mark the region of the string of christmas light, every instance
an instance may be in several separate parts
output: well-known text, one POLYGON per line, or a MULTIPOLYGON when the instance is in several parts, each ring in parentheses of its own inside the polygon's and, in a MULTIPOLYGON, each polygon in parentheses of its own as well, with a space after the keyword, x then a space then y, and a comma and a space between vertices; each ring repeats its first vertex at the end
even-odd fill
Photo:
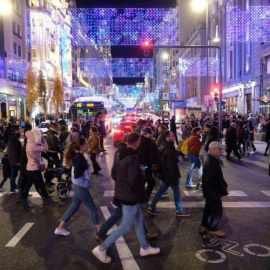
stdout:
POLYGON ((153 77, 154 61, 152 58, 114 58, 110 59, 90 58, 80 58, 80 67, 83 76, 97 77, 96 78, 109 76, 116 77, 145 77, 146 74, 153 77))
POLYGON ((8 77, 11 79, 17 79, 21 80, 25 79, 26 73, 28 66, 28 62, 25 60, 15 60, 7 59, 6 63, 7 67, 7 69, 8 77))
POLYGON ((237 7, 227 7, 227 42, 270 42, 270 6, 251 6, 245 11, 237 7))
MULTIPOLYGON (((142 45, 145 40, 149 40, 154 45, 177 45, 177 9, 145 8, 128 8, 124 9, 106 8, 94 8, 92 9, 71 9, 65 10, 67 14, 71 14, 71 27, 69 35, 73 46, 87 46, 95 44, 99 46, 124 45, 142 45)), ((31 10, 26 10, 26 20, 27 46, 44 46, 49 43, 59 45, 60 39, 59 31, 54 31, 60 27, 64 27, 64 23, 53 20, 47 9, 31 10)))
MULTIPOLYGON (((211 57, 208 60, 208 75, 207 72, 207 58, 179 58, 179 72, 182 76, 187 77, 200 76, 198 77, 209 76, 219 76, 219 59, 218 59, 211 57)), ((222 73, 224 73, 223 68, 223 60, 222 63, 222 73)))

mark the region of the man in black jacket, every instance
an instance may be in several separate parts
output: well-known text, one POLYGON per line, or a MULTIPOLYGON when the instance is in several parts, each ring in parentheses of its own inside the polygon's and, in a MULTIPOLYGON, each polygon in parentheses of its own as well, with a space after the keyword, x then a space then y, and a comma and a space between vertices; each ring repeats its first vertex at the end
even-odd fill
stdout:
POLYGON ((142 178, 140 166, 136 151, 140 144, 140 134, 133 132, 128 135, 127 140, 127 147, 121 148, 115 157, 111 175, 116 182, 115 189, 115 198, 122 206, 122 210, 123 214, 122 221, 118 228, 110 234, 110 235, 103 243, 92 250, 93 255, 103 263, 111 263, 111 258, 107 254, 108 248, 121 236, 129 231, 134 224, 137 237, 141 245, 140 252, 141 257, 160 253, 160 249, 152 247, 147 243, 145 236, 143 225, 143 215, 141 210, 140 203, 144 202, 147 197, 144 188, 144 183, 142 178))
POLYGON ((163 135, 164 137, 164 141, 159 150, 161 153, 161 163, 162 171, 164 176, 162 180, 162 183, 159 189, 155 195, 151 204, 147 211, 150 215, 159 215, 156 211, 156 205, 159 200, 163 194, 167 191, 170 186, 174 193, 174 197, 176 208, 176 216, 185 217, 190 216, 190 214, 186 213, 183 208, 181 201, 180 180, 181 175, 178 164, 178 157, 174 146, 175 142, 175 137, 172 131, 166 130, 163 135))
POLYGON ((10 181, 10 187, 11 185, 10 192, 12 193, 16 193, 15 189, 17 188, 16 183, 16 178, 18 174, 20 163, 22 145, 20 141, 20 127, 17 125, 13 125, 12 130, 12 134, 9 140, 7 145, 8 157, 9 164, 11 168, 10 181))
POLYGON ((219 225, 222 217, 223 210, 222 206, 221 197, 228 195, 227 188, 227 184, 224 179, 221 167, 223 163, 220 157, 222 154, 222 150, 225 147, 219 142, 213 141, 209 146, 209 150, 204 166, 203 170, 202 185, 203 195, 206 199, 205 206, 203 213, 203 217, 199 231, 204 234, 204 232, 220 237, 225 237, 225 232, 217 229, 219 225))
POLYGON ((139 148, 138 147, 137 152, 140 164, 145 168, 144 175, 145 182, 147 183, 147 187, 146 192, 149 198, 153 189, 155 186, 155 181, 153 177, 153 169, 155 169, 157 162, 158 154, 158 150, 157 146, 155 142, 152 138, 152 133, 153 135, 152 129, 149 127, 145 127, 141 129, 141 140, 139 148))
POLYGON ((230 160, 230 155, 233 150, 234 154, 238 159, 239 161, 241 158, 241 156, 238 151, 237 144, 236 127, 236 123, 234 122, 233 121, 230 125, 230 126, 227 131, 226 136, 227 153, 226 158, 228 160, 230 160))

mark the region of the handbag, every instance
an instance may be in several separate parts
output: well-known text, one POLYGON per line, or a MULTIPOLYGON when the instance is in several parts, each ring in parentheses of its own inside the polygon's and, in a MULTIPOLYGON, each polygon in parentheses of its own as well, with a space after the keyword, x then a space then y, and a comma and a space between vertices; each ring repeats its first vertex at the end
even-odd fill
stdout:
POLYGON ((47 169, 47 167, 43 159, 42 160, 42 157, 40 161, 37 161, 38 165, 40 171, 43 172, 47 169))

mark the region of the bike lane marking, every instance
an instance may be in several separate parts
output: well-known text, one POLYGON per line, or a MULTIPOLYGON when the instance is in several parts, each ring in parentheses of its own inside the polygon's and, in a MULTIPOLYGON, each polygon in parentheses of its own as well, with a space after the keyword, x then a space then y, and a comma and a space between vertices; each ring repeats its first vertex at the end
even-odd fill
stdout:
POLYGON ((16 245, 30 229, 34 224, 35 223, 26 223, 18 233, 6 244, 6 247, 15 247, 16 245))
POLYGON ((258 244, 248 244, 243 247, 244 251, 251 255, 257 256, 260 257, 269 257, 270 255, 270 248, 266 246, 258 244), (269 252, 264 254, 258 253, 257 253, 250 251, 250 247, 259 247, 267 250, 269 252))
MULTIPOLYGON (((122 236, 116 240, 115 243, 117 250, 119 254, 120 259, 124 270, 130 270, 128 269, 136 270, 140 270, 140 269, 135 260, 130 250, 123 237, 122 236)), ((101 210, 106 220, 109 218, 110 218, 111 215, 107 206, 100 206, 101 210)), ((108 233, 117 228, 117 227, 115 224, 110 230, 108 233)))
POLYGON ((210 249, 202 249, 204 250, 200 250, 196 252, 196 257, 201 261, 208 263, 223 263, 227 258, 225 254, 219 251, 214 250, 210 249), (206 253, 208 252, 213 253, 220 255, 220 259, 216 260, 214 260, 204 259, 201 255, 201 254, 206 253))

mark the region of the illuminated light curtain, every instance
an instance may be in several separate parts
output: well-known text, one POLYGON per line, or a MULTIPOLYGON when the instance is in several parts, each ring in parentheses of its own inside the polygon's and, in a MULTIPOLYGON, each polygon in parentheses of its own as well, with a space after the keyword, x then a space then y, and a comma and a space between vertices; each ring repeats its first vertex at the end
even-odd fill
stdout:
MULTIPOLYGON (((219 76, 219 59, 213 58, 209 58, 208 65, 208 75, 207 72, 207 58, 179 58, 179 74, 180 72, 181 76, 188 77, 198 76, 200 77, 207 76, 219 76)), ((222 73, 224 73, 223 68, 223 60, 222 63, 222 73)))
MULTIPOLYGON (((72 16, 71 23, 71 28, 72 46, 90 46, 96 45, 100 46, 125 45, 142 45, 145 40, 149 40, 154 45, 178 45, 177 36, 177 9, 145 8, 128 8, 124 9, 106 8, 93 8, 91 9, 68 9, 72 16)), ((27 46, 43 46, 47 41, 36 37, 42 36, 39 30, 43 31, 40 27, 44 27, 44 22, 48 28, 53 23, 48 14, 48 10, 44 10, 34 11, 30 9, 26 9, 26 20, 27 42, 27 46)), ((54 39, 57 45, 60 41, 59 38, 54 39)))
POLYGON ((250 6, 246 11, 237 7, 227 7, 227 42, 270 42, 270 6, 250 6))
POLYGON ((14 78, 12 79, 17 79, 21 80, 25 79, 26 76, 26 72, 28 67, 28 62, 25 60, 15 60, 7 59, 7 68, 8 74, 13 74, 14 78))

